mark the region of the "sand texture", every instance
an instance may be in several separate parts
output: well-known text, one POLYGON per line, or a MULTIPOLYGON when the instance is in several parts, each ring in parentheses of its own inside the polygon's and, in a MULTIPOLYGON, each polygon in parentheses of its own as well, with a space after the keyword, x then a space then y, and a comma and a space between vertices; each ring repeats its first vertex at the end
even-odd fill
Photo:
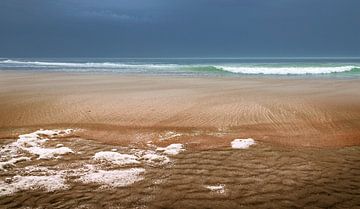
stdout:
POLYGON ((134 140, 145 141, 152 138, 154 133, 159 134, 174 131, 182 133, 181 140, 193 140, 198 142, 198 147, 217 145, 228 142, 235 137, 251 137, 258 140, 297 146, 332 147, 360 145, 360 80, 323 79, 265 78, 194 78, 123 76, 112 74, 102 75, 51 73, 17 72, 1 71, 0 76, 0 133, 2 137, 15 136, 20 132, 50 127, 79 128, 86 130, 83 134, 97 140, 114 143, 127 143, 134 140))

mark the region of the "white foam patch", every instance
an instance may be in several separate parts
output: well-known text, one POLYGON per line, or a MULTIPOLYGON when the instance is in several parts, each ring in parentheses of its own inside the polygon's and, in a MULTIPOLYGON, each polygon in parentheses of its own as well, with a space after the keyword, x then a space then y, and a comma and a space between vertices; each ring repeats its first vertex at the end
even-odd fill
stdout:
POLYGON ((60 175, 53 175, 51 176, 14 176, 13 178, 9 179, 9 183, 2 181, 0 181, 0 196, 9 195, 19 191, 30 190, 41 189, 50 192, 52 191, 65 189, 68 187, 65 183, 65 179, 60 175))
MULTIPOLYGON (((127 186, 145 178, 141 175, 146 169, 137 167, 140 163, 146 165, 154 166, 168 164, 171 160, 169 155, 175 155, 185 150, 183 144, 172 144, 166 147, 160 147, 156 150, 145 150, 137 149, 129 150, 129 154, 123 154, 114 149, 111 151, 103 151, 95 153, 93 157, 92 165, 84 165, 81 163, 78 165, 72 165, 72 170, 61 166, 39 166, 39 164, 25 167, 18 170, 17 176, 0 181, 0 195, 9 195, 17 192, 29 190, 39 189, 47 191, 53 191, 67 188, 66 179, 73 181, 80 181, 84 183, 93 183, 98 184, 102 187, 120 187, 127 186), (119 165, 137 164, 136 167, 123 169, 111 170, 107 169, 108 164, 99 163, 95 161, 104 161, 119 165)), ((19 135, 16 141, 1 147, 0 152, 0 170, 13 167, 17 162, 34 159, 35 154, 40 159, 49 159, 58 158, 66 154, 73 153, 73 150, 56 141, 54 141, 54 147, 48 147, 47 140, 55 140, 59 137, 72 133, 71 129, 65 130, 39 130, 32 133, 19 135)), ((177 133, 172 132, 166 137, 178 137, 177 133)))
POLYGON ((69 134, 74 130, 70 129, 67 129, 65 130, 39 130, 32 133, 20 135, 19 136, 18 140, 14 142, 7 146, 9 149, 18 150, 23 150, 35 155, 37 155, 39 159, 48 159, 56 157, 54 156, 62 155, 70 153, 74 153, 73 152, 70 148, 66 147, 49 148, 45 148, 44 149, 43 144, 50 139, 47 138, 52 138, 56 136, 63 136, 69 134))
POLYGON ((4 170, 10 167, 15 166, 16 163, 23 161, 27 161, 32 160, 28 157, 19 157, 17 158, 12 158, 9 160, 4 162, 0 162, 0 171, 3 170, 4 170))
POLYGON ((256 143, 253 139, 249 138, 247 139, 236 139, 231 142, 231 144, 232 148, 237 149, 246 149, 250 147, 252 145, 256 144, 256 143))
POLYGON ((160 164, 160 165, 169 163, 170 161, 170 160, 167 156, 161 155, 158 154, 152 151, 146 151, 148 152, 141 157, 141 158, 147 162, 147 163, 154 164, 160 164))
POLYGON ((135 155, 121 154, 117 152, 107 151, 102 151, 97 153, 96 153, 93 158, 96 160, 107 161, 115 164, 122 165, 130 164, 134 164, 141 163, 138 161, 138 157, 134 156, 135 155))
POLYGON ((57 175, 63 175, 64 173, 64 172, 56 170, 50 170, 49 168, 42 166, 37 166, 31 165, 33 166, 28 166, 24 168, 21 172, 21 174, 30 175, 42 176, 57 175))
POLYGON ((170 155, 176 155, 185 150, 183 147, 184 147, 183 144, 172 144, 166 147, 161 147, 157 148, 157 151, 163 151, 163 153, 170 155))
POLYGON ((56 156, 68 154, 73 152, 70 148, 66 147, 52 148, 32 147, 28 148, 23 148, 30 153, 38 156, 38 159, 50 159, 55 157, 56 156))
POLYGON ((132 184, 143 179, 143 177, 139 175, 146 171, 142 168, 130 168, 132 169, 120 170, 112 170, 108 171, 102 170, 95 171, 88 173, 81 177, 80 176, 80 181, 84 183, 91 183, 102 184, 111 187, 124 187, 132 184))
POLYGON ((0 151, 0 160, 3 161, 8 159, 9 158, 13 158, 18 156, 19 155, 18 151, 18 147, 14 145, 11 143, 9 144, 8 144, 1 146, 0 151))
POLYGON ((225 192, 225 185, 221 184, 217 185, 208 185, 204 187, 214 192, 216 192, 222 194, 225 192))
POLYGON ((47 138, 52 138, 56 136, 63 136, 69 134, 74 130, 71 129, 68 129, 64 130, 39 130, 32 133, 19 135, 19 137, 17 141, 12 144, 19 147, 33 147, 42 145, 44 143, 50 139, 47 138))

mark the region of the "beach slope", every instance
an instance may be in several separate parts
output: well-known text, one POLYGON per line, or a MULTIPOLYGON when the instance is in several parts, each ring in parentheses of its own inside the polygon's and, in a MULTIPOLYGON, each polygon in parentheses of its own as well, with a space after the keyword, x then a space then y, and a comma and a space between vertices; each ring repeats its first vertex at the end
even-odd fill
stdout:
POLYGON ((151 139, 152 134, 172 131, 182 133, 182 140, 195 140, 194 147, 205 148, 226 144, 235 137, 251 137, 261 141, 294 146, 333 147, 360 145, 360 83, 358 79, 327 79, 283 77, 278 78, 270 77, 219 78, 128 76, 113 74, 94 74, 11 71, 0 71, 0 137, 15 136, 26 129, 36 130, 40 128, 79 128, 85 130, 81 133, 86 137, 110 143, 127 143, 137 141, 141 142, 151 139))

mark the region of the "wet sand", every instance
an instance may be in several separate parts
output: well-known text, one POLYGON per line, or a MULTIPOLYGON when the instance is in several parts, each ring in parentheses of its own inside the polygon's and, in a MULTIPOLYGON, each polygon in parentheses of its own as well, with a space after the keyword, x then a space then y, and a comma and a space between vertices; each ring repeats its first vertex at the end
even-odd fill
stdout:
POLYGON ((348 147, 336 149, 303 148, 297 149, 260 142, 244 150, 231 149, 231 147, 206 150, 188 150, 185 144, 186 150, 175 156, 170 156, 171 162, 165 165, 141 163, 137 164, 120 166, 93 160, 92 156, 97 152, 116 148, 118 152, 132 154, 138 149, 133 144, 128 147, 114 146, 91 140, 86 140, 79 138, 70 137, 50 142, 48 146, 61 143, 73 149, 75 153, 64 156, 58 159, 25 161, 20 163, 5 172, 0 170, 0 181, 18 175, 23 176, 44 175, 65 173, 67 188, 49 192, 39 189, 19 191, 11 195, 0 197, 0 208, 152 208, 321 208, 358 208, 360 204, 360 147, 348 147), (106 170, 137 168, 144 168, 145 172, 141 176, 141 180, 124 187, 105 187, 100 183, 85 183, 78 180, 84 173, 76 174, 78 169, 83 169, 90 164, 106 170), (221 189, 210 190, 209 185, 221 189))
MULTIPOLYGON (((86 74, 18 72, 0 71, 0 144, 2 151, 21 135, 40 129, 75 129, 70 135, 47 141, 41 146, 55 148, 59 145, 71 148, 73 152, 49 159, 40 159, 35 155, 23 150, 16 153, 16 157, 27 157, 31 160, 18 162, 0 171, 0 208, 356 208, 360 207, 360 95, 360 81, 351 79, 332 79, 268 78, 193 78, 128 76, 112 74, 86 74), (107 172, 129 171, 127 169, 143 169, 137 180, 124 186, 107 185, 100 182, 85 182, 80 180, 85 176, 107 172), (16 185, 18 179, 41 177, 47 178, 54 175, 63 180, 66 187, 50 191, 36 185, 32 188, 16 185), (139 163, 122 165, 95 160, 94 156, 103 150, 138 156, 139 163), (256 143, 247 149, 232 149, 230 142, 236 138, 250 138, 255 139, 256 143), (167 155, 156 149, 180 142, 185 150, 176 155, 167 155), (170 158, 168 163, 149 162, 144 159, 144 152, 151 152, 170 158), (4 187, 16 190, 4 195, 4 187)), ((0 154, 0 164, 14 157, 12 153, 0 154)))
POLYGON ((184 133, 180 140, 193 142, 195 148, 221 147, 235 137, 251 137, 261 141, 294 146, 327 147, 336 147, 360 145, 360 83, 358 79, 315 79, 254 77, 238 78, 188 78, 137 76, 128 76, 113 74, 93 74, 22 72, 0 71, 0 137, 15 137, 20 133, 28 132, 42 128, 80 128, 84 130, 83 137, 114 144, 143 143, 157 135, 169 131, 176 131, 184 133))

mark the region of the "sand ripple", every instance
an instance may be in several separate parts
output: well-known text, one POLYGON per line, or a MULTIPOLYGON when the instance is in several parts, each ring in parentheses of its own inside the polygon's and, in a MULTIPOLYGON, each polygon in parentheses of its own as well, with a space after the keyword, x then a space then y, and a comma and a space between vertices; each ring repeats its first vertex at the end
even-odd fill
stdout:
MULTIPOLYGON (((204 150, 203 151, 187 149, 177 155, 172 155, 165 159, 170 163, 148 163, 146 159, 139 156, 139 163, 133 164, 119 164, 103 161, 98 161, 93 159, 94 154, 103 151, 116 150, 120 153, 132 155, 155 154, 155 150, 147 152, 137 148, 133 144, 128 147, 112 146, 93 141, 70 137, 60 140, 65 146, 70 147, 75 153, 54 159, 34 159, 20 162, 6 171, 0 171, 0 180, 6 182, 6 179, 16 175, 25 176, 47 176, 62 175, 65 179, 66 188, 59 190, 45 190, 40 187, 29 190, 19 191, 12 194, 0 197, 0 208, 114 208, 256 208, 302 208, 306 207, 335 208, 357 208, 360 204, 360 147, 353 147, 337 149, 299 149, 278 147, 260 142, 246 149, 232 149, 230 143, 228 148, 204 150), (115 181, 123 179, 129 180, 127 184, 122 184, 118 187, 113 187, 111 178, 98 181, 97 176, 106 176, 121 173, 115 181), (86 182, 79 180, 79 173, 83 174, 86 182), (106 183, 109 187, 101 186, 102 182, 106 183)), ((59 143, 59 141, 49 141, 49 146, 59 143)))

